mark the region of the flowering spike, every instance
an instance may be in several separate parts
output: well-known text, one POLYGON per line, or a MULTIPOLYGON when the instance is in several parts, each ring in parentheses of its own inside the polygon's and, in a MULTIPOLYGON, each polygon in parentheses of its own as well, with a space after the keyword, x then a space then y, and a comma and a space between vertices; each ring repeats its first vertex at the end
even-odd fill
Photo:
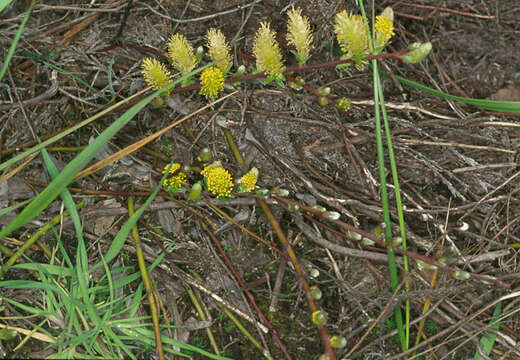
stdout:
POLYGON ((213 164, 206 166, 201 173, 205 178, 208 190, 219 199, 223 199, 231 197, 231 191, 233 188, 233 183, 232 178, 228 171, 223 168, 217 164, 213 163, 213 164))
POLYGON ((188 42, 185 36, 177 33, 171 36, 168 42, 168 57, 173 66, 184 75, 192 71, 195 67, 197 63, 197 60, 194 54, 193 48, 188 42))
POLYGON ((171 167, 170 164, 166 165, 162 171, 162 174, 166 173, 167 171, 170 173, 168 174, 174 174, 179 168, 180 170, 181 165, 178 163, 173 163, 172 162, 171 167), (170 167, 169 172, 168 170, 168 167, 170 167))
POLYGON ((346 112, 349 110, 351 103, 352 102, 348 101, 344 96, 337 101, 336 106, 345 112, 346 112))
POLYGON ((256 183, 258 179, 258 169, 254 166, 250 171, 243 175, 240 180, 241 187, 244 192, 251 192, 255 189, 256 183))
POLYGON ((167 172, 169 166, 170 168, 168 173, 174 175, 164 180, 164 186, 171 192, 178 192, 182 191, 182 186, 186 181, 187 178, 185 173, 181 171, 177 171, 180 169, 181 165, 177 163, 173 163, 173 164, 165 166, 162 172, 163 174, 167 172))
POLYGON ((294 9, 294 7, 286 13, 289 19, 287 25, 287 34, 286 38, 289 45, 292 45, 296 48, 295 55, 299 64, 303 66, 310 56, 309 54, 312 47, 313 36, 311 32, 310 25, 308 18, 301 15, 301 8, 294 9))
POLYGON ((224 76, 231 67, 231 63, 230 48, 226 41, 224 34, 220 30, 212 28, 207 31, 206 36, 208 51, 210 57, 212 61, 217 62, 216 65, 222 72, 224 76))
POLYGON ((143 61, 141 66, 142 68, 141 72, 147 84, 155 90, 159 90, 171 83, 172 74, 167 70, 164 64, 155 59, 151 58, 145 58, 143 61))
POLYGON ((277 42, 275 38, 275 32, 270 29, 270 24, 267 22, 261 22, 255 37, 253 48, 253 52, 256 58, 256 66, 258 70, 263 71, 270 77, 277 78, 281 76, 284 70, 284 67, 282 61, 282 56, 277 42))
POLYGON ((387 7, 380 15, 376 17, 376 21, 374 26, 375 36, 376 51, 381 50, 387 43, 390 38, 395 34, 394 29, 393 22, 394 16, 393 11, 391 7, 387 7))
POLYGON ((200 94, 205 96, 208 99, 212 99, 216 97, 220 92, 224 90, 224 77, 222 72, 220 68, 212 66, 204 70, 201 75, 201 87, 200 94))
POLYGON ((348 58, 358 57, 368 52, 368 36, 366 22, 364 18, 360 15, 354 15, 344 10, 336 15, 335 20, 334 31, 341 49, 346 53, 348 58))

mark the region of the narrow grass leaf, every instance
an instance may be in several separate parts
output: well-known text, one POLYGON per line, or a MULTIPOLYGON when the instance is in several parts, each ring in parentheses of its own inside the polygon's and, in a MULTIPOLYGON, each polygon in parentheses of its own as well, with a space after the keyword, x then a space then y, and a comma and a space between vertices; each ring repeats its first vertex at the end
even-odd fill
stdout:
POLYGON ((21 202, 16 204, 17 205, 10 206, 0 209, 0 218, 17 209, 24 206, 25 205, 31 201, 31 199, 28 199, 21 202))
MULTIPOLYGON (((485 355, 489 356, 496 340, 497 335, 493 332, 487 332, 480 338, 480 346, 485 355)), ((499 302, 496 306, 494 310, 492 318, 489 325, 492 329, 497 330, 499 329, 499 323, 498 319, 502 309, 502 302, 499 302)), ((484 358, 480 355, 478 350, 477 350, 474 357, 474 360, 484 360, 484 358)))
POLYGON ((0 14, 4 9, 5 7, 9 5, 12 1, 13 0, 0 0, 0 14))
POLYGON ((32 271, 42 271, 49 275, 64 276, 70 277, 74 275, 73 270, 69 268, 66 268, 62 266, 48 264, 38 263, 20 263, 22 264, 17 264, 10 267, 11 268, 22 269, 32 271))
POLYGON ((8 235, 34 218, 60 194, 72 180, 77 173, 82 170, 85 166, 113 136, 134 117, 137 113, 157 96, 162 92, 157 90, 156 92, 142 100, 128 110, 118 119, 104 131, 86 148, 69 163, 61 172, 11 223, 0 232, 0 238, 8 235))
POLYGON ((59 287, 53 284, 49 283, 44 283, 28 280, 6 280, 0 282, 0 287, 8 288, 13 289, 34 289, 53 290, 61 295, 66 296, 67 294, 59 287))
MULTIPOLYGON (((201 71, 212 64, 208 64, 187 74, 161 89, 156 91, 134 105, 99 135, 92 143, 73 159, 49 185, 7 226, 0 232, 0 239, 8 235, 34 218, 60 194, 73 179, 78 172, 82 170, 85 166, 117 132, 122 128, 143 108, 147 105, 155 98, 176 85, 176 84, 201 71)), ((107 257, 107 262, 111 261, 107 257)))
POLYGON ((6 297, 2 297, 2 300, 7 302, 23 311, 37 316, 46 317, 52 314, 44 310, 27 305, 16 301, 6 297))
POLYGON ((46 140, 39 144, 0 164, 0 171, 22 160, 28 156, 57 141, 81 128, 111 112, 126 103, 141 95, 149 89, 145 89, 129 97, 124 99, 113 105, 101 111, 95 115, 73 126, 53 137, 46 140))
MULTIPOLYGON (((33 0, 30 5, 18 29, 7 53, 6 57, 3 61, 2 66, 0 69, 0 81, 2 80, 4 75, 7 70, 9 63, 11 59, 14 54, 16 47, 20 39, 22 33, 29 18, 33 8, 37 0, 33 0)), ((11 1, 7 1, 7 3, 0 3, 0 11, 3 10, 2 6, 5 7, 11 1)))
MULTIPOLYGON (((422 91, 444 98, 453 100, 475 106, 476 107, 487 110, 517 114, 520 114, 520 102, 516 101, 499 101, 482 99, 478 99, 455 96, 426 86, 400 76, 396 76, 399 82, 422 91)), ((381 70, 380 72, 386 76, 388 76, 388 74, 381 70)))
MULTIPOLYGON (((123 247, 126 240, 130 232, 144 212, 153 200, 161 188, 164 181, 168 175, 168 170, 166 170, 159 183, 154 191, 148 198, 145 202, 123 225, 116 235, 112 242, 110 247, 107 252, 105 256, 105 261, 109 262, 115 258, 119 253, 123 247)), ((97 268, 102 265, 99 261, 97 264, 92 267, 91 272, 97 268)), ((171 167, 171 163, 169 166, 171 167)))

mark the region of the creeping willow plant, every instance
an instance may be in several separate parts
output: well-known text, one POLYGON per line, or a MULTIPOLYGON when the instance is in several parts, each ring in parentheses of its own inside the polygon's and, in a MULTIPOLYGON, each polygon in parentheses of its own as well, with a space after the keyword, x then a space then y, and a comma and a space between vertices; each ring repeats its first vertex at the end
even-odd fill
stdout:
POLYGON ((197 64, 196 58, 193 51, 193 47, 189 44, 185 36, 181 34, 173 34, 170 38, 168 42, 168 55, 171 62, 174 67, 184 75, 185 75, 193 70, 197 64))
POLYGON ((230 49, 225 37, 223 33, 219 30, 212 28, 207 31, 206 37, 208 50, 208 54, 211 60, 215 62, 217 67, 222 71, 224 77, 232 66, 231 61, 230 49))
POLYGON ((257 70, 265 72, 267 76, 266 83, 274 80, 281 84, 284 79, 283 74, 284 70, 283 61, 281 53, 277 42, 275 38, 275 32, 270 29, 270 24, 267 22, 262 22, 256 34, 253 47, 253 52, 256 58, 256 64, 257 70))
POLYGON ((255 189, 256 183, 258 179, 258 170, 255 166, 252 169, 241 177, 239 181, 239 192, 251 192, 255 189))
POLYGON ((219 162, 215 162, 207 166, 203 169, 201 173, 204 177, 207 187, 208 191, 215 195, 217 199, 224 199, 232 197, 231 192, 233 188, 233 183, 232 178, 228 171, 223 168, 219 162))
POLYGON ((345 10, 335 15, 335 22, 334 29, 339 45, 345 54, 341 59, 351 59, 355 61, 358 66, 362 68, 365 62, 361 59, 370 54, 379 54, 387 44, 390 39, 394 34, 393 17, 394 17, 392 8, 388 7, 377 17, 374 26, 374 46, 369 40, 367 22, 363 16, 355 14, 349 13, 345 10))
POLYGON ((334 31, 341 49, 346 53, 346 58, 359 59, 359 60, 368 53, 368 37, 367 26, 365 18, 360 15, 349 13, 345 10, 335 15, 335 20, 334 31))
MULTIPOLYGON (((363 16, 342 10, 335 15, 333 30, 343 53, 341 68, 354 64, 361 70, 371 59, 375 79, 379 76, 377 72, 377 59, 386 57, 395 58, 408 63, 415 63, 425 58, 431 50, 431 43, 415 43, 411 45, 408 53, 402 52, 391 54, 383 54, 384 50, 395 32, 393 23, 394 17, 393 10, 389 7, 377 16, 371 28, 361 6, 363 16)), ((189 188, 188 183, 188 176, 180 171, 180 164, 173 164, 170 169, 171 174, 163 184, 171 193, 184 191, 184 187, 189 189, 188 200, 195 201, 201 197, 203 188, 218 199, 225 200, 232 197, 233 191, 243 193, 255 191, 258 178, 258 170, 254 167, 234 182, 231 174, 218 161, 209 165, 210 151, 202 151, 196 161, 206 165, 201 172, 189 188)), ((235 74, 228 74, 233 65, 230 48, 223 33, 217 29, 209 29, 205 36, 206 45, 211 62, 200 76, 200 94, 210 100, 216 98, 224 90, 226 78, 232 77, 233 85, 245 80, 246 66, 240 64, 235 74)), ((261 22, 254 38, 252 50, 256 63, 256 73, 262 73, 248 78, 257 78, 265 74, 265 84, 274 81, 284 87, 286 66, 274 32, 270 27, 269 22, 261 22)), ((287 13, 288 18, 286 39, 287 44, 299 65, 291 66, 288 70, 295 72, 305 69, 331 67, 338 63, 305 65, 310 58, 313 45, 313 36, 309 19, 302 15, 301 9, 292 7, 287 13)), ((171 64, 181 75, 188 76, 202 59, 202 47, 195 52, 183 34, 173 34, 168 41, 168 59, 171 64)), ((146 82, 154 89, 162 89, 172 81, 173 76, 164 65, 153 59, 144 59, 142 66, 142 74, 146 82)), ((312 322, 320 327, 327 354, 319 358, 329 358, 334 355, 329 345, 338 348, 345 346, 345 338, 338 336, 328 338, 324 326, 327 322, 326 313, 322 310, 312 310, 312 322)), ((328 86, 317 89, 319 104, 326 106, 334 99, 328 86)), ((350 101, 343 97, 336 97, 334 101, 335 106, 345 112, 349 109, 350 101)), ((374 81, 375 94, 374 99, 375 105, 382 102, 382 94, 380 82, 374 81)), ((296 89, 303 88, 304 78, 298 77, 288 83, 296 89)), ((266 189, 256 189, 256 196, 264 201, 270 191, 266 189)), ((324 214, 328 219, 337 220, 341 214, 323 209, 324 214)), ((312 298, 319 299, 322 295, 318 288, 311 288, 309 292, 312 298)), ((395 264, 390 270, 393 288, 396 276, 395 264)), ((378 154, 382 154, 382 141, 378 139, 378 154)), ((386 194, 385 181, 381 181, 382 194, 386 194)), ((380 112, 376 112, 376 130, 380 123, 378 117, 380 112)), ((188 78, 181 85, 189 85, 192 80, 188 78)), ((298 205, 291 205, 288 209, 297 210, 298 205)), ((399 245, 394 241, 389 248, 399 245)), ((189 177, 197 176, 189 172, 189 177)), ((463 278, 467 274, 458 274, 463 278)), ((400 319, 400 313, 395 317, 400 319)))
POLYGON ((147 58, 143 60, 141 67, 142 67, 142 74, 146 82, 150 86, 155 90, 159 90, 167 85, 172 82, 172 76, 165 66, 157 60, 151 58, 147 58))
POLYGON ((287 25, 287 34, 286 38, 289 45, 293 45, 297 50, 291 50, 300 65, 304 65, 310 56, 310 51, 312 47, 313 36, 310 29, 310 24, 308 18, 301 15, 301 8, 294 9, 294 7, 286 13, 289 19, 287 25))
POLYGON ((206 98, 211 99, 215 98, 220 92, 224 90, 224 78, 222 70, 218 67, 213 66, 204 70, 201 75, 201 87, 200 94, 205 96, 206 98))
POLYGON ((393 11, 391 7, 387 7, 380 15, 376 17, 376 21, 374 25, 375 43, 376 49, 373 50, 378 53, 387 43, 394 34, 393 20, 394 16, 393 11))
POLYGON ((185 173, 178 170, 182 167, 179 163, 173 163, 173 164, 165 166, 162 172, 164 175, 170 166, 169 173, 169 177, 164 180, 164 185, 167 190, 172 193, 182 192, 183 190, 182 186, 186 183, 187 178, 185 173))

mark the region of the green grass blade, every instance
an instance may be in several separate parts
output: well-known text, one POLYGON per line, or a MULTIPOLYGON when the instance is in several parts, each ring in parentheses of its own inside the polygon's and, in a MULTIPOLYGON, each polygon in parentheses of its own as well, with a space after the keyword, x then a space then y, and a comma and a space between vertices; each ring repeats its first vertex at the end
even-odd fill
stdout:
MULTIPOLYGON (((397 212, 400 231, 400 235, 402 240, 402 249, 405 250, 407 249, 404 217, 403 208, 397 169, 392 142, 391 132, 386 109, 383 91, 378 67, 376 67, 376 72, 378 75, 374 80, 377 84, 380 106, 383 117, 384 130, 386 137, 387 147, 394 189, 397 212)), ((406 349, 408 348, 410 335, 410 302, 407 298, 405 309, 405 337, 406 349)), ((408 280, 409 272, 407 256, 403 256, 405 283, 405 289, 408 293, 410 290, 410 284, 408 280)))
POLYGON ((30 280, 6 280, 0 282, 0 287, 8 288, 13 289, 41 289, 45 290, 54 291, 58 293, 62 296, 68 296, 61 288, 56 285, 50 283, 46 283, 38 282, 30 280))
MULTIPOLYGON (((478 99, 455 96, 426 86, 400 76, 395 77, 402 83, 409 86, 428 93, 434 95, 444 98, 453 100, 475 106, 476 107, 487 110, 517 114, 520 114, 520 102, 516 101, 498 101, 482 99, 478 99)), ((380 71, 383 75, 388 76, 388 74, 382 70, 380 71)))
MULTIPOLYGON (((168 170, 171 166, 171 164, 165 172, 156 188, 152 194, 148 198, 145 202, 123 225, 116 235, 109 248, 105 256, 105 260, 107 263, 114 259, 119 253, 123 247, 126 240, 130 232, 134 226, 160 190, 164 181, 168 175, 168 170)), ((91 272, 96 269, 103 264, 99 262, 91 268, 91 272)))
MULTIPOLYGON (((25 16, 20 25, 17 32, 14 37, 10 47, 0 69, 0 81, 2 80, 4 75, 7 70, 9 63, 11 59, 14 54, 15 50, 25 26, 29 18, 33 8, 37 0, 33 0, 30 5, 25 16)), ((10 1, 0 3, 0 12, 10 1)))
MULTIPOLYGON (((24 312, 38 316, 45 317, 52 315, 50 312, 34 307, 21 303, 6 297, 2 297, 2 300, 7 302, 13 306, 18 308, 24 312)), ((2 286, 0 282, 0 287, 2 286)))
POLYGON ((142 93, 137 93, 127 98, 122 100, 91 117, 71 127, 57 135, 51 138, 46 140, 39 144, 31 148, 0 164, 0 171, 5 169, 10 166, 22 160, 28 156, 57 141, 81 128, 107 114, 141 94, 142 93))
POLYGON ((10 268, 14 268, 27 270, 32 271, 41 271, 49 275, 62 276, 70 277, 74 274, 72 269, 63 267, 63 266, 54 265, 39 263, 20 263, 22 264, 17 264, 10 267, 10 268))
MULTIPOLYGON (((77 207, 75 203, 69 190, 65 187, 60 195, 69 213, 73 223, 78 241, 84 242, 83 235, 83 231, 77 207)), ((58 170, 56 166, 50 157, 46 149, 44 147, 41 152, 44 163, 51 179, 54 180, 59 174, 58 170)), ((39 138, 36 139, 40 142, 39 138)))
MULTIPOLYGON (((389 272, 392 291, 396 291, 399 281, 398 282, 397 266, 395 260, 395 252, 391 245, 392 234, 388 195, 384 159, 384 154, 380 108, 380 101, 379 97, 380 91, 379 87, 380 83, 376 80, 379 77, 377 61, 373 59, 372 66, 373 73, 374 95, 375 124, 377 155, 379 172, 381 195, 381 199, 383 211, 383 218, 385 226, 384 235, 389 245, 387 247, 387 256, 389 264, 389 272)), ((403 351, 407 349, 406 337, 403 324, 401 308, 398 305, 395 309, 395 319, 401 345, 403 351)))
MULTIPOLYGON (((112 137, 123 127, 143 108, 155 98, 162 94, 187 78, 201 71, 212 64, 208 64, 195 70, 190 73, 183 76, 161 89, 156 91, 133 106, 128 110, 105 130, 86 148, 71 161, 61 172, 13 221, 0 232, 0 239, 8 235, 34 218, 60 194, 73 180, 76 174, 84 168, 87 164, 112 137)), ((6 166, 10 161, 0 165, 0 170, 6 166)), ((43 148, 43 142, 39 149, 43 148)))
MULTIPOLYGON (((126 326, 120 323, 120 328, 122 332, 129 336, 133 337, 137 337, 144 343, 148 344, 152 347, 155 343, 155 341, 153 332, 142 326, 147 326, 147 324, 139 324, 140 326, 137 324, 126 324, 126 326)), ((195 346, 178 341, 162 335, 162 341, 166 344, 173 346, 178 347, 182 349, 198 353, 202 355, 206 358, 218 360, 233 360, 226 357, 216 355, 212 353, 206 351, 195 346)), ((166 346, 165 350, 174 353, 173 351, 166 346)), ((185 353, 181 355, 186 356, 185 353)))
POLYGON ((12 1, 13 0, 0 0, 0 14, 4 9, 5 7, 9 5, 12 1))
POLYGON ((156 92, 142 100, 128 110, 102 133, 86 148, 71 161, 61 172, 12 222, 0 232, 0 239, 8 235, 34 218, 54 200, 72 181, 76 174, 82 170, 88 163, 111 138, 124 126, 144 107, 162 92, 157 90, 156 92))
MULTIPOLYGON (((483 334, 480 340, 480 344, 481 348, 485 355, 489 356, 494 345, 496 338, 496 334, 491 332, 483 334)), ((499 322, 498 318, 501 313, 502 309, 502 302, 499 302, 495 307, 492 319, 490 321, 489 325, 492 329, 497 330, 499 329, 499 322)), ((473 360, 485 360, 479 353, 477 349, 473 360)))

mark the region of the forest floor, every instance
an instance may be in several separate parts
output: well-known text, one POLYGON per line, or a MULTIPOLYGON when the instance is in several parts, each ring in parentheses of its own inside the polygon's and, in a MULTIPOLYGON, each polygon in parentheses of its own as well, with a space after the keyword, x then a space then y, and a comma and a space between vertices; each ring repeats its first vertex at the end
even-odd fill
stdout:
MULTIPOLYGON (((369 67, 341 72, 332 67, 299 72, 307 87, 300 91, 255 79, 224 90, 232 96, 189 117, 186 121, 133 153, 68 186, 77 202, 85 200, 81 213, 89 261, 99 261, 99 253, 105 253, 128 216, 128 198, 141 205, 159 182, 162 169, 171 161, 192 165, 204 146, 236 179, 253 166, 259 169, 258 188, 288 190, 287 197, 268 196, 264 203, 271 209, 278 227, 269 219, 253 194, 238 194, 228 201, 186 203, 183 195, 160 191, 137 225, 148 265, 167 247, 170 254, 149 274, 163 305, 161 323, 188 326, 172 336, 213 353, 205 328, 211 329, 222 356, 237 359, 261 359, 265 357, 216 304, 214 293, 275 359, 317 359, 325 351, 299 278, 277 231, 281 230, 298 260, 309 271, 304 280, 323 292, 316 305, 327 313, 326 333, 345 337, 348 345, 335 351, 337 358, 377 359, 400 358, 401 349, 395 335, 394 309, 409 300, 411 321, 420 319, 426 302, 431 304, 417 352, 425 359, 473 359, 485 331, 497 335, 489 359, 520 359, 520 318, 518 313, 520 226, 520 115, 489 111, 417 90, 398 81, 398 76, 459 97, 520 102, 520 4, 515 0, 425 0, 409 1, 376 1, 376 15, 387 6, 393 7, 395 32, 387 52, 402 50, 414 42, 432 42, 433 50, 424 61, 409 66, 394 59, 382 59, 378 66, 391 76, 383 77, 383 88, 403 201, 408 252, 410 288, 392 292, 385 248, 356 242, 355 229, 377 236, 383 221, 375 130, 372 77, 369 67), (187 291, 183 273, 199 279, 195 293, 211 322, 201 321, 187 291), (241 167, 229 146, 222 128, 229 129, 246 163, 241 167), (448 268, 434 269, 413 258, 446 259, 448 268), (330 86, 330 105, 320 106, 315 90, 330 86), (498 303, 501 307, 501 325, 495 330, 486 328, 498 303), (319 215, 316 204, 341 215, 333 221, 319 215), (352 102, 346 114, 331 103, 343 97, 352 102), (494 277, 497 282, 483 283, 478 277, 494 277), (204 224, 216 226, 209 233, 204 224), (242 225, 230 222, 221 212, 242 225)), ((296 63, 286 44, 286 11, 294 4, 310 19, 315 38, 310 65, 338 60, 333 30, 335 14, 344 9, 359 13, 354 1, 328 0, 218 0, 194 1, 166 0, 69 2, 56 0, 36 3, 0 87, 0 164, 36 143, 28 122, 43 141, 148 87, 141 75, 141 60, 150 56, 166 63, 166 42, 173 33, 183 33, 194 48, 205 45, 205 32, 212 27, 220 29, 231 43, 234 70, 243 63, 248 73, 253 69, 252 44, 260 22, 270 21, 288 67, 296 63)), ((91 163, 97 162, 209 104, 197 91, 174 93, 165 107, 146 106, 130 121, 91 163)), ((20 168, 0 189, 0 209, 35 197, 49 182, 42 158, 37 156, 20 168)), ((90 142, 142 97, 105 115, 51 145, 48 150, 60 170, 90 142)), ((1 324, 58 335, 65 325, 29 316, 12 302, 0 304, 1 324)), ((16 349, 25 335, 21 332, 11 340, 0 340, 0 357, 45 357, 56 353, 56 348, 34 337, 16 349)), ((0 13, 0 56, 3 60, 31 1, 18 0, 0 13)), ((59 197, 34 219, 0 242, 11 251, 63 211, 59 197)), ((56 249, 59 238, 68 254, 75 255, 77 241, 71 221, 66 218, 38 239, 50 249, 56 249)), ((47 306, 40 289, 2 289, 0 296, 43 310, 47 306)), ((126 273, 139 272, 131 234, 119 256, 108 267, 126 266, 126 273)), ((28 250, 23 262, 51 262, 36 246, 28 250)), ((393 234, 400 232, 393 188, 389 188, 393 234)), ((33 272, 17 270, 8 273, 7 280, 36 279, 33 272)), ((9 224, 21 209, 0 216, 0 228, 9 224)), ((135 349, 135 356, 146 358, 154 355, 153 347, 135 349)), ((410 325, 410 347, 414 347, 419 322, 410 325)), ((146 297, 138 310, 143 316, 150 313, 146 297)), ((400 280, 404 274, 402 254, 397 253, 400 280)), ((385 162, 387 182, 393 184, 389 162, 385 162)), ((120 296, 137 287, 129 284, 120 296)), ((10 257, 3 251, 0 264, 10 257)))

